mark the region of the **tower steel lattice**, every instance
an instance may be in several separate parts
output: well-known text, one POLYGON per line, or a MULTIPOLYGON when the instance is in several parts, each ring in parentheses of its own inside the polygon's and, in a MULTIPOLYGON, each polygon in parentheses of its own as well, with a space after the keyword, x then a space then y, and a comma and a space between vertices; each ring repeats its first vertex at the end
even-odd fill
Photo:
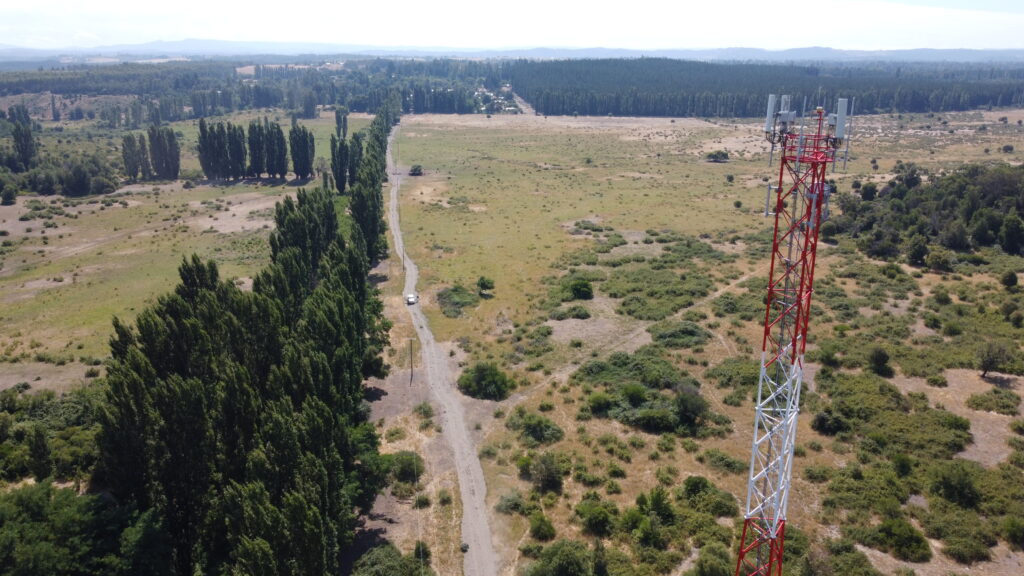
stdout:
POLYGON ((826 179, 828 167, 836 162, 846 131, 846 99, 839 100, 838 113, 827 116, 820 106, 809 116, 810 126, 796 127, 796 113, 789 110, 789 97, 784 95, 776 113, 776 96, 771 94, 765 128, 766 139, 782 151, 777 186, 769 186, 764 213, 774 216, 775 222, 762 345, 761 365, 747 493, 745 520, 736 568, 736 576, 781 576, 786 519, 805 350, 820 224, 828 217, 828 202, 831 191, 826 179))

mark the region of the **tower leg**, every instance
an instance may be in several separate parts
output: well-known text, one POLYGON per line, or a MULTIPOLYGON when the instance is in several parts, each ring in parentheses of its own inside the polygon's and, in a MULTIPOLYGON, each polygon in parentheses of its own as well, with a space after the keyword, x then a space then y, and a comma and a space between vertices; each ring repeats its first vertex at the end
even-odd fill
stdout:
POLYGON ((785 521, 781 521, 778 525, 777 534, 773 537, 766 531, 764 518, 747 518, 744 523, 735 576, 782 576, 785 521))

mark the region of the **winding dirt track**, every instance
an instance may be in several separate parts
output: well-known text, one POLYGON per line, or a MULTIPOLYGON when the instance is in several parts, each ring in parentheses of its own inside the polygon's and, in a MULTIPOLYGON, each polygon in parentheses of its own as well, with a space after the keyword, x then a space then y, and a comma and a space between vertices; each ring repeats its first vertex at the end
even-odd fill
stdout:
MULTIPOLYGON (((461 527, 462 541, 469 545, 464 557, 464 576, 492 576, 498 573, 498 562, 492 543, 485 499, 486 487, 482 468, 465 422, 465 413, 448 364, 448 355, 441 352, 419 303, 405 307, 409 312, 421 345, 421 354, 427 383, 434 403, 439 406, 443 434, 454 456, 463 512, 461 527)), ((396 168, 392 154, 392 142, 396 127, 388 143, 387 160, 390 184, 390 196, 388 220, 396 253, 404 256, 405 280, 403 294, 415 294, 419 268, 405 253, 398 209, 398 199, 402 176, 396 168)))

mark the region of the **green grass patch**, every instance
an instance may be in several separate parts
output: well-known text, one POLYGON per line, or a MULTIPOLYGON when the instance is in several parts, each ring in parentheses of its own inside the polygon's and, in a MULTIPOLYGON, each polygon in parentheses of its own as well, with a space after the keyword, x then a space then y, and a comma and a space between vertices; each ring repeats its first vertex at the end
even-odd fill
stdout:
POLYGON ((1011 416, 1016 416, 1019 412, 1019 407, 1021 400, 1020 396, 1016 393, 1012 391, 999 388, 993 388, 987 392, 980 394, 971 395, 967 400, 967 406, 975 410, 993 412, 1011 416))

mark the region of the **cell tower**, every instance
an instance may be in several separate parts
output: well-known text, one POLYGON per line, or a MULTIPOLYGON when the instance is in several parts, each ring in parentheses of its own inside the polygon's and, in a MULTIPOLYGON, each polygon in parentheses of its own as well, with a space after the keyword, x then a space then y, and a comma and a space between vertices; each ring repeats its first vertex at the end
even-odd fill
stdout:
POLYGON ((847 99, 839 99, 836 114, 827 115, 821 106, 809 116, 810 126, 805 125, 807 117, 801 117, 799 126, 796 112, 790 109, 790 96, 769 95, 764 131, 773 155, 777 146, 782 154, 777 186, 768 185, 765 214, 776 217, 768 285, 760 372, 744 526, 738 556, 736 576, 781 576, 785 527, 811 299, 820 224, 827 219, 830 188, 826 181, 828 166, 834 165, 847 133, 847 99))

